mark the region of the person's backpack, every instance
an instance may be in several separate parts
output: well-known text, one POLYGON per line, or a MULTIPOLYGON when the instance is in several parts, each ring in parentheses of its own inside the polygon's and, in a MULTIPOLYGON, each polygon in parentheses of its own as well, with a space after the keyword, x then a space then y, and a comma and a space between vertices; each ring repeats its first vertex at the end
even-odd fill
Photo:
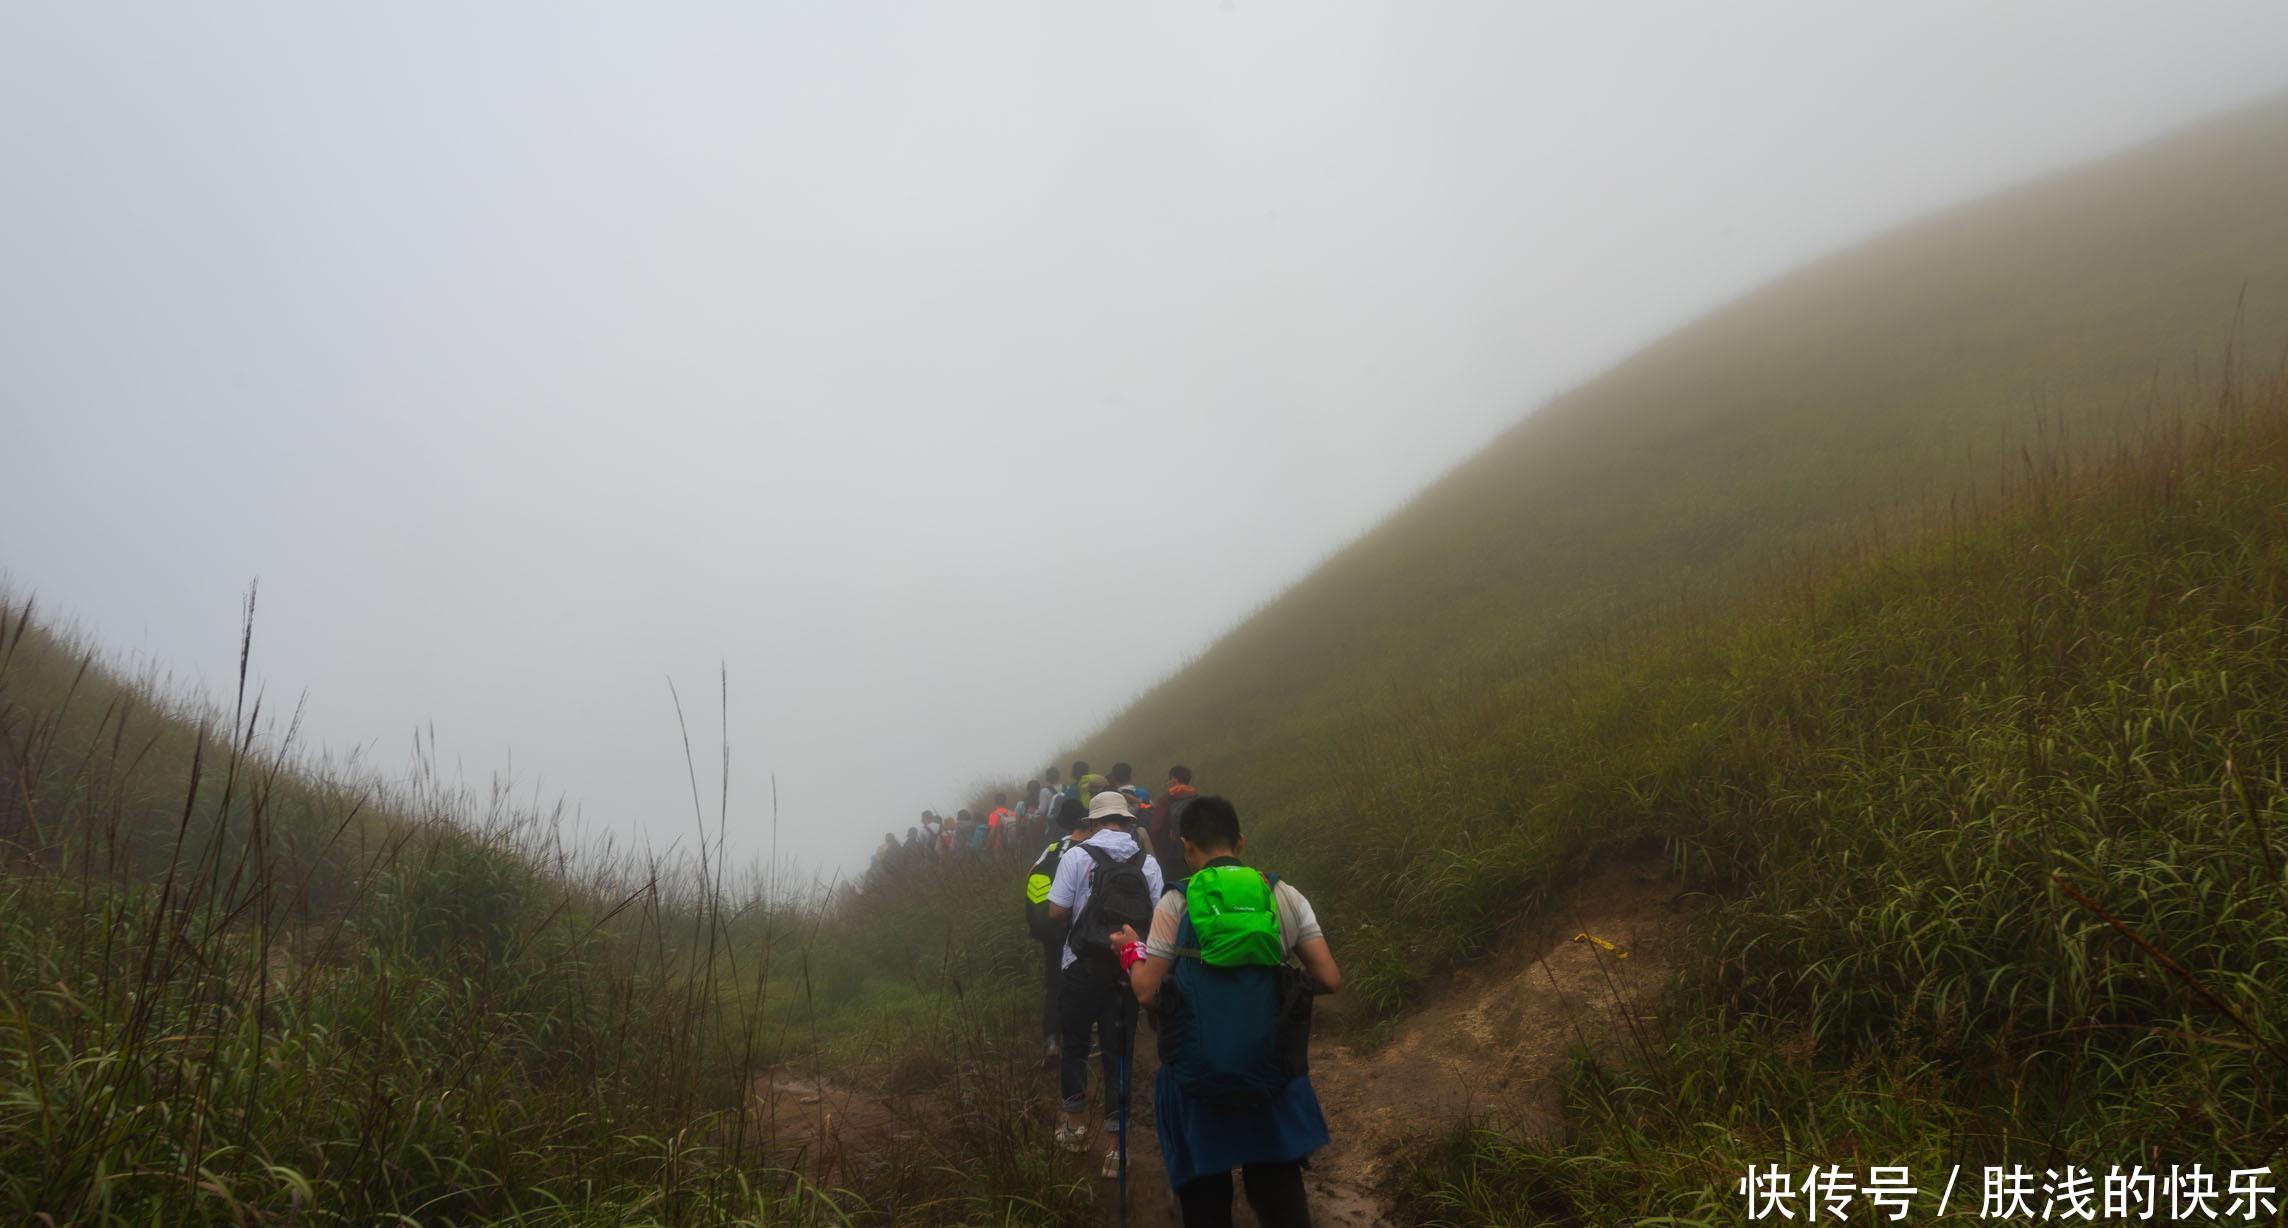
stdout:
POLYGON ((1050 905, 1047 900, 1059 863, 1067 847, 1065 839, 1059 839, 1048 846, 1031 869, 1027 879, 1025 913, 1028 930, 1036 940, 1046 942, 1061 938, 1049 914, 1050 905))
POLYGON ((1067 942, 1079 958, 1097 957, 1117 969, 1110 946, 1111 936, 1123 926, 1133 927, 1140 935, 1148 930, 1155 902, 1144 869, 1150 854, 1140 847, 1129 857, 1120 860, 1102 848, 1084 843, 1074 847, 1088 855, 1092 863, 1089 899, 1072 926, 1067 942))
POLYGON ((1276 966, 1286 961, 1274 895, 1274 878, 1242 864, 1229 862, 1208 865, 1189 877, 1186 884, 1186 918, 1195 930, 1200 960, 1212 966, 1231 967, 1251 965, 1276 966))
POLYGON ((1278 879, 1235 864, 1203 868, 1187 887, 1186 915, 1177 935, 1175 964, 1161 988, 1157 1014, 1160 1058, 1187 1095, 1199 1101, 1234 1106, 1264 1106, 1279 1096, 1293 1079, 1306 1074, 1312 994, 1307 976, 1286 961, 1272 897, 1278 879))

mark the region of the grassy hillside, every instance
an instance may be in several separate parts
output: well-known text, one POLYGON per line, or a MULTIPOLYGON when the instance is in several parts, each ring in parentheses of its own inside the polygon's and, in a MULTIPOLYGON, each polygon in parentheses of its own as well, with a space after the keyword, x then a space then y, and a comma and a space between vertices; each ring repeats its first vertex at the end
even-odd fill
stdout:
POLYGON ((2042 1217, 2044 1171, 2201 1163, 2211 1172, 2276 1163, 2288 1140, 2288 773, 2288 385, 2274 385, 2249 408, 2078 468, 2042 463, 1996 515, 1771 591, 1731 617, 1663 634, 1569 678, 1570 704, 1519 738, 1569 797, 1600 797, 1597 826, 1661 833, 1690 878, 1736 888, 1703 933, 1703 956, 1624 1070, 1581 1064, 1571 1079, 1567 1136, 1552 1148, 1487 1123, 1418 1173, 1419 1211, 1434 1223, 1734 1223, 1744 1214, 1735 1184, 1749 1168, 1906 1165, 1924 1182, 1916 1214, 1929 1216, 1952 1164, 1976 1199, 1983 1165, 2023 1165, 2038 1191, 2020 1223, 2042 1217))
POLYGON ((1955 211, 1817 262, 1712 314, 1535 413, 1080 744, 1089 758, 1188 763, 1261 822, 1262 848, 1331 897, 1367 994, 1393 1007, 1432 969, 1481 949, 1486 914, 1511 912, 1580 849, 1557 833, 1569 821, 1519 736, 1553 700, 1544 681, 1568 660, 1609 652, 1635 628, 1704 617, 1833 546, 1851 549, 1974 513, 2021 462, 2018 450, 2108 441, 2219 372, 2226 337, 2268 370, 2288 335, 2288 100, 1955 211))
MULTIPOLYGON (((224 712, 173 701, 149 679, 126 679, 16 605, 0 603, 0 1221, 90 1224, 508 1223, 534 1225, 1059 1222, 1082 1204, 1078 1180, 1050 1170, 1042 1092, 1025 1079, 980 1077, 1006 1058, 983 1041, 1019 1032, 1014 996, 964 1000, 941 952, 819 945, 820 900, 713 860, 566 847, 551 816, 522 810, 497 789, 464 789, 427 771, 393 784, 303 760, 253 695, 224 712), (912 1078, 966 1071, 967 1093, 929 1100, 900 1150, 842 1155, 822 1115, 774 1089, 782 1080, 878 1063, 893 1050, 912 1078), (854 1006, 861 960, 877 987, 854 1006), (878 985, 894 968, 903 981, 894 997, 878 985)), ((986 932, 989 894, 976 878, 940 877, 912 891, 947 921, 986 932)))

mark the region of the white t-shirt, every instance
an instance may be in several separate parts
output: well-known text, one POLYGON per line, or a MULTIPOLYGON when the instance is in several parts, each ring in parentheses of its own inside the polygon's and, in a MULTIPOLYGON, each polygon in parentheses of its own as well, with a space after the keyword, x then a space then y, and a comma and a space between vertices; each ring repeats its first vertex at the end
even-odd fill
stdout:
MULTIPOLYGON (((1273 894, 1283 945, 1290 956, 1302 942, 1325 937, 1309 900, 1283 879, 1274 886, 1273 894)), ((1146 943, 1147 955, 1173 959, 1177 948, 1175 941, 1187 908, 1186 896, 1181 892, 1169 892, 1160 897, 1146 943)))
MULTIPOLYGON (((1046 900, 1052 905, 1069 908, 1072 920, 1077 921, 1086 907, 1095 860, 1075 847, 1061 857, 1046 900)), ((1124 861, 1140 852, 1140 846, 1126 831, 1105 828, 1082 843, 1108 853, 1115 861, 1124 861)), ((1165 881, 1155 858, 1146 857, 1142 868, 1151 896, 1160 900, 1165 890, 1165 881)), ((1069 941, 1064 945, 1061 966, 1071 966, 1076 956, 1069 941)))

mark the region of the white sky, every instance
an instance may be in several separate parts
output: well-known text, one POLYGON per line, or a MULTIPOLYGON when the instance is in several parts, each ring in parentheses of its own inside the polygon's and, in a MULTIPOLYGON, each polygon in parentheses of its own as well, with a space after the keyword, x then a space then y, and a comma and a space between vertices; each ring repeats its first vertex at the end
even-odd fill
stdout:
POLYGON ((814 865, 845 864, 986 775, 1025 774, 1529 408, 1690 316, 1822 251, 1926 211, 2288 87, 2288 4, 1940 4, 944 4, 14 4, 0 20, 0 570, 109 644, 225 686, 243 587, 260 577, 257 669, 279 701, 307 688, 314 740, 396 765, 426 722, 475 781, 513 762, 521 786, 582 806, 589 826, 675 839, 691 829, 690 797, 665 679, 681 686, 705 772, 715 755, 716 663, 731 669, 732 844, 763 850, 769 773, 779 776, 786 848, 814 865))

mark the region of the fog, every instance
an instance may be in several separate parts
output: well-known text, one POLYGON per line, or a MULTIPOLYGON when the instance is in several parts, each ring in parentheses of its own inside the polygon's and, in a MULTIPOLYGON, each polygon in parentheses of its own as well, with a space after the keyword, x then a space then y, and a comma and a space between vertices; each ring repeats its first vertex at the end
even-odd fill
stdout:
POLYGON ((10 585, 115 650, 227 689, 243 591, 260 578, 254 673, 278 704, 307 692, 307 740, 394 769, 430 724, 451 768, 579 808, 586 826, 667 844, 692 830, 691 793, 668 682, 682 691, 709 799, 718 738, 731 748, 730 844, 765 852, 776 776, 782 851, 830 871, 986 778, 1023 777, 1536 403, 1773 273, 1918 214, 2288 87, 2288 5, 2033 5, 1266 5, 11 4, 0 26, 0 564, 10 585), (718 669, 729 674, 729 729, 718 729, 718 669))

